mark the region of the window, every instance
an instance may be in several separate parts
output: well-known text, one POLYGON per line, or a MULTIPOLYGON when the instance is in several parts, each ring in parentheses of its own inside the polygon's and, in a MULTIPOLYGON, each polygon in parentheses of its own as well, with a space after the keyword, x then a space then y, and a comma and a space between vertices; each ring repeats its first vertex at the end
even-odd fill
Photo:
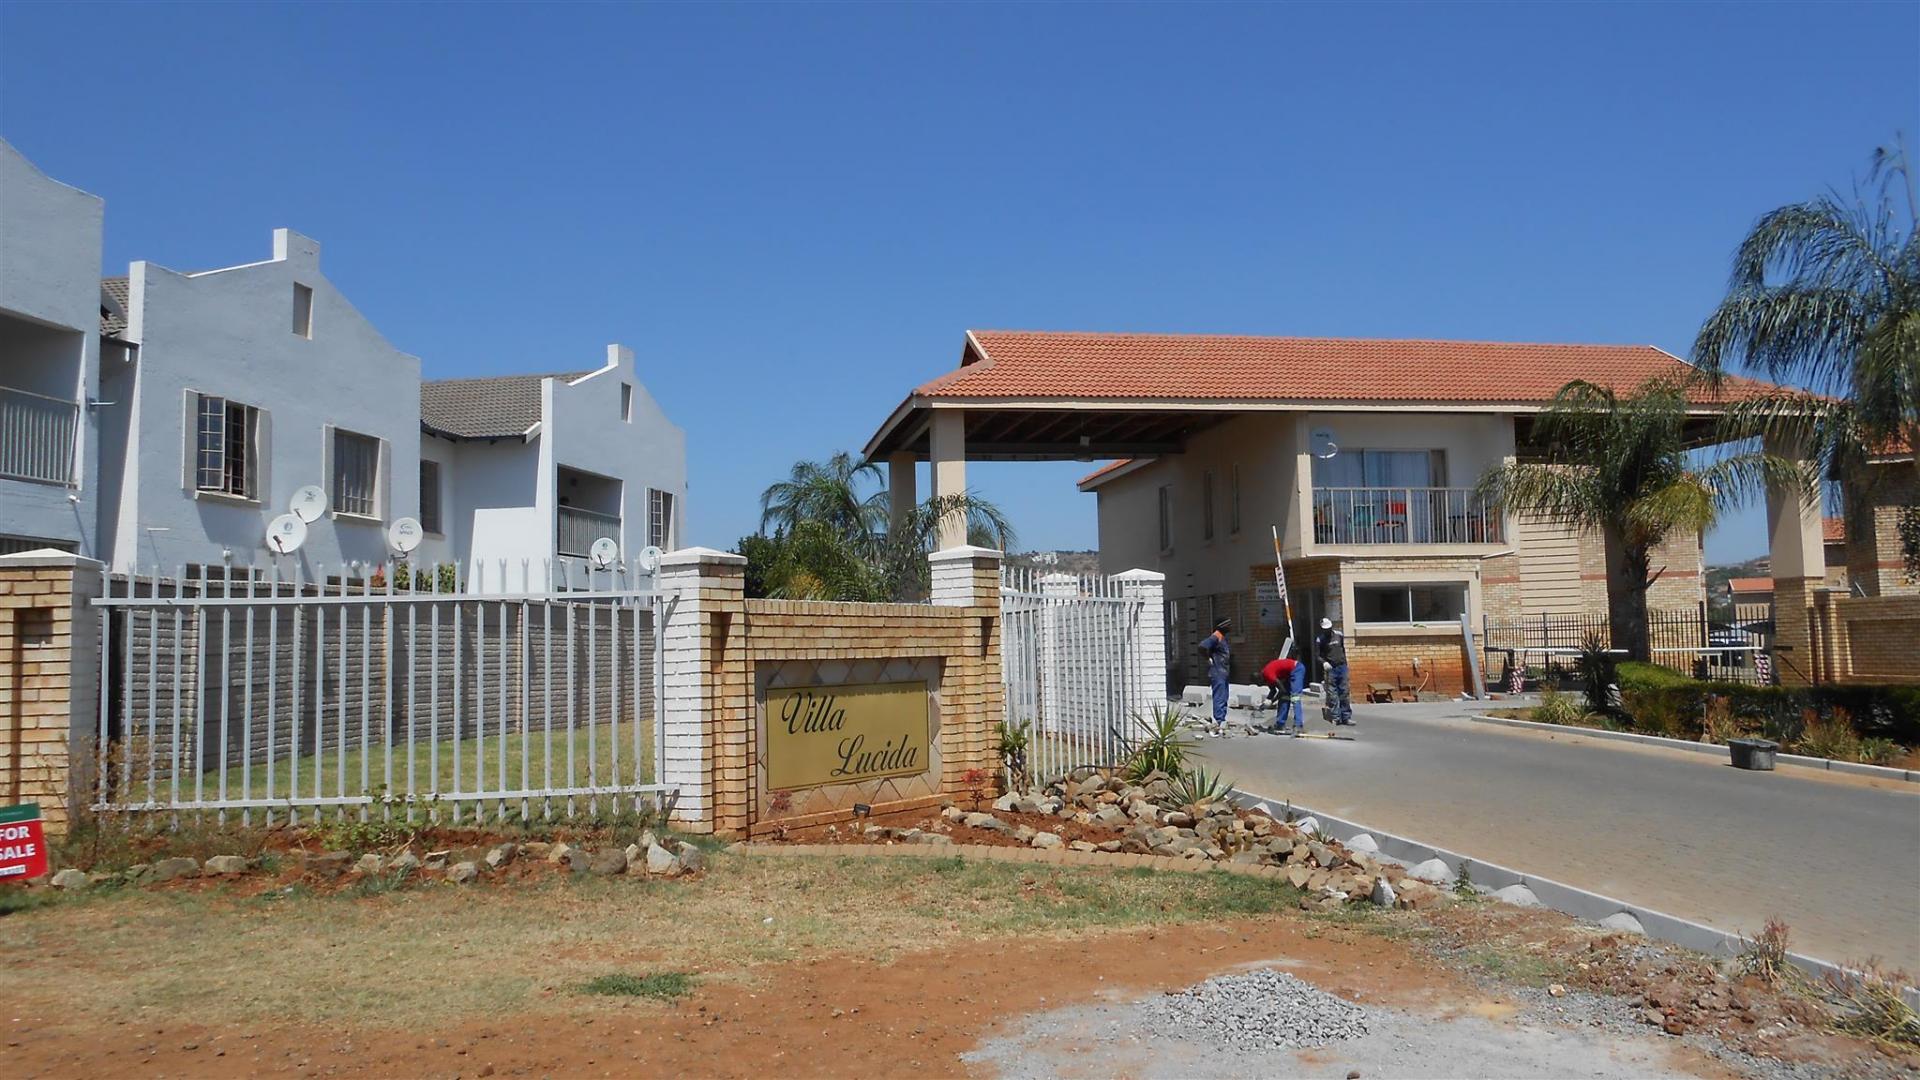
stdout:
POLYGON ((665 550, 671 549, 674 504, 674 497, 672 493, 649 488, 649 545, 665 550))
POLYGON ((419 500, 421 526, 425 532, 442 533, 441 512, 440 471, 438 462, 422 459, 420 463, 419 480, 420 493, 419 500))
POLYGON ((195 466, 195 490, 252 499, 257 497, 259 409, 217 396, 202 394, 198 396, 195 466))
POLYGON ((1240 469, 1236 463, 1230 470, 1229 513, 1229 533, 1235 535, 1240 534, 1242 527, 1240 469))
POLYGON ((1162 554, 1171 552, 1173 545, 1171 510, 1171 485, 1163 485, 1158 488, 1158 520, 1160 547, 1162 554))
POLYGON ((1204 540, 1212 540, 1215 532, 1214 495, 1214 473, 1210 470, 1205 470, 1202 477, 1202 527, 1204 540))
POLYGON ((293 284, 292 331, 297 336, 310 339, 312 335, 312 319, 313 291, 311 287, 297 283, 293 284))
POLYGON ((1446 486, 1446 455, 1444 450, 1343 450, 1330 459, 1316 458, 1313 463, 1314 485, 1325 488, 1425 488, 1446 486))
POLYGON ((380 441, 370 436, 335 429, 333 433, 332 462, 332 509, 338 513, 369 517, 377 517, 377 480, 379 473, 380 441))
POLYGON ((623 421, 630 423, 633 417, 633 385, 623 382, 620 386, 620 414, 623 421))
POLYGON ((1362 624, 1419 624, 1456 623, 1467 610, 1467 587, 1465 583, 1382 583, 1378 584, 1356 584, 1354 588, 1355 622, 1362 624))

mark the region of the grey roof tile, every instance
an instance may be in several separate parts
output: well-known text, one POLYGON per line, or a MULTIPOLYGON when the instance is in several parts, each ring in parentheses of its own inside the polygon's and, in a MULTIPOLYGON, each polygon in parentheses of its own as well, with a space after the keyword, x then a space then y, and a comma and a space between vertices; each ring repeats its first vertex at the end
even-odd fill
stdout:
POLYGON ((118 311, 103 301, 101 308, 100 334, 109 337, 118 337, 126 331, 128 324, 126 313, 130 305, 130 279, 125 277, 102 279, 101 288, 105 297, 110 297, 118 307, 118 311))
POLYGON ((422 424, 433 432, 455 438, 500 438, 521 436, 541 418, 540 382, 543 378, 576 379, 591 372, 568 372, 423 381, 421 392, 422 424))

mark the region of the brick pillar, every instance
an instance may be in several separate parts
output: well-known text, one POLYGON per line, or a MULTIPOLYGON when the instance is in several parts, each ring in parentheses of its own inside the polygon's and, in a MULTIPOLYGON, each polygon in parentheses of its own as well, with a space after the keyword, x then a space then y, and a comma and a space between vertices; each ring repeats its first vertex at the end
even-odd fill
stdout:
POLYGON ((1851 641, 1847 626, 1840 613, 1839 604, 1848 595, 1843 591, 1822 587, 1812 592, 1811 635, 1815 645, 1820 680, 1828 683, 1845 681, 1851 675, 1852 665, 1850 653, 1851 641))
POLYGON ((689 832, 745 835, 752 779, 750 696, 745 685, 743 556, 695 546, 667 553, 660 559, 659 584, 667 609, 660 626, 664 654, 661 709, 664 732, 660 781, 680 789, 670 823, 689 832))
POLYGON ((1814 593, 1810 578, 1775 578, 1773 607, 1774 611, 1776 668, 1780 684, 1784 686, 1806 686, 1815 679, 1817 666, 1825 663, 1815 642, 1812 604, 1814 593))
POLYGON ((1134 661, 1132 686, 1129 694, 1128 709, 1130 718, 1140 716, 1145 710, 1163 705, 1168 698, 1164 589, 1165 575, 1151 570, 1132 569, 1113 576, 1124 598, 1139 602, 1130 648, 1134 661))
MULTIPOLYGON (((1782 685, 1805 685, 1812 680, 1818 660, 1812 633, 1812 590, 1825 585, 1824 547, 1821 502, 1816 493, 1809 493, 1792 486, 1773 485, 1766 492, 1771 568, 1774 580, 1775 646, 1782 685)), ((1793 445, 1771 440, 1766 443, 1767 451, 1797 461, 1802 457, 1793 445)))
POLYGON ((99 592, 101 563, 53 550, 0 556, 0 804, 39 802, 48 832, 63 834, 77 807, 90 800, 87 781, 93 774, 91 753, 98 739, 99 671, 98 617, 87 605, 99 592))
POLYGON ((996 725, 1006 718, 1001 658, 1000 579, 1001 551, 964 545, 930 554, 932 586, 930 600, 933 606, 966 608, 968 627, 963 654, 948 657, 941 683, 942 788, 949 793, 967 790, 963 775, 972 768, 998 773, 996 725))

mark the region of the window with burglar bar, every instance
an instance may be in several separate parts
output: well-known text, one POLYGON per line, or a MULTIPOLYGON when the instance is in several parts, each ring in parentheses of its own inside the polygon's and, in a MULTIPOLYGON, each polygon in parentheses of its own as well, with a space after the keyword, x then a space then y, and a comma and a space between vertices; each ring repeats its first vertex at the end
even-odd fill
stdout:
POLYGON ((664 551, 670 549, 672 532, 672 517, 674 509, 674 494, 656 489, 649 489, 649 544, 664 551))
POLYGON ((419 484, 420 490, 419 499, 421 528, 430 533, 442 533, 439 462, 423 459, 420 463, 419 484))
POLYGON ((336 429, 333 436, 332 507, 334 512, 369 517, 377 516, 377 482, 380 448, 379 440, 370 436, 336 429))
POLYGON ((195 486, 197 490, 256 499, 258 463, 257 452, 258 409, 217 396, 202 394, 198 398, 195 486))

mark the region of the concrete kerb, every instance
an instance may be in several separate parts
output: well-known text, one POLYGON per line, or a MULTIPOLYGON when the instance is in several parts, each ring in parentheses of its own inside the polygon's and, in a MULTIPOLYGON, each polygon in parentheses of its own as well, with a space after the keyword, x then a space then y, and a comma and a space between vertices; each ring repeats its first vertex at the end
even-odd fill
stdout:
MULTIPOLYGON (((1600 739, 1621 741, 1724 757, 1729 753, 1724 745, 1569 725, 1560 725, 1480 714, 1469 714, 1468 719, 1474 722, 1532 730, 1572 734, 1600 739)), ((1920 771, 1780 753, 1776 757, 1776 764, 1914 783, 1920 783, 1920 771)))
MULTIPOLYGON (((1728 958, 1739 955, 1746 940, 1742 935, 1699 924, 1673 915, 1437 847, 1288 802, 1242 792, 1234 792, 1237 803, 1247 809, 1258 809, 1279 820, 1315 817, 1322 833, 1344 843, 1364 832, 1374 839, 1379 855, 1408 866, 1438 858, 1479 890, 1491 891, 1517 884, 1528 887, 1545 907, 1596 924, 1623 913, 1638 921, 1646 936, 1715 957, 1728 958)), ((1788 961, 1816 977, 1857 973, 1839 965, 1800 953, 1787 953, 1788 961)), ((1920 989, 1905 987, 1902 992, 1909 1003, 1920 1009, 1920 989)))

